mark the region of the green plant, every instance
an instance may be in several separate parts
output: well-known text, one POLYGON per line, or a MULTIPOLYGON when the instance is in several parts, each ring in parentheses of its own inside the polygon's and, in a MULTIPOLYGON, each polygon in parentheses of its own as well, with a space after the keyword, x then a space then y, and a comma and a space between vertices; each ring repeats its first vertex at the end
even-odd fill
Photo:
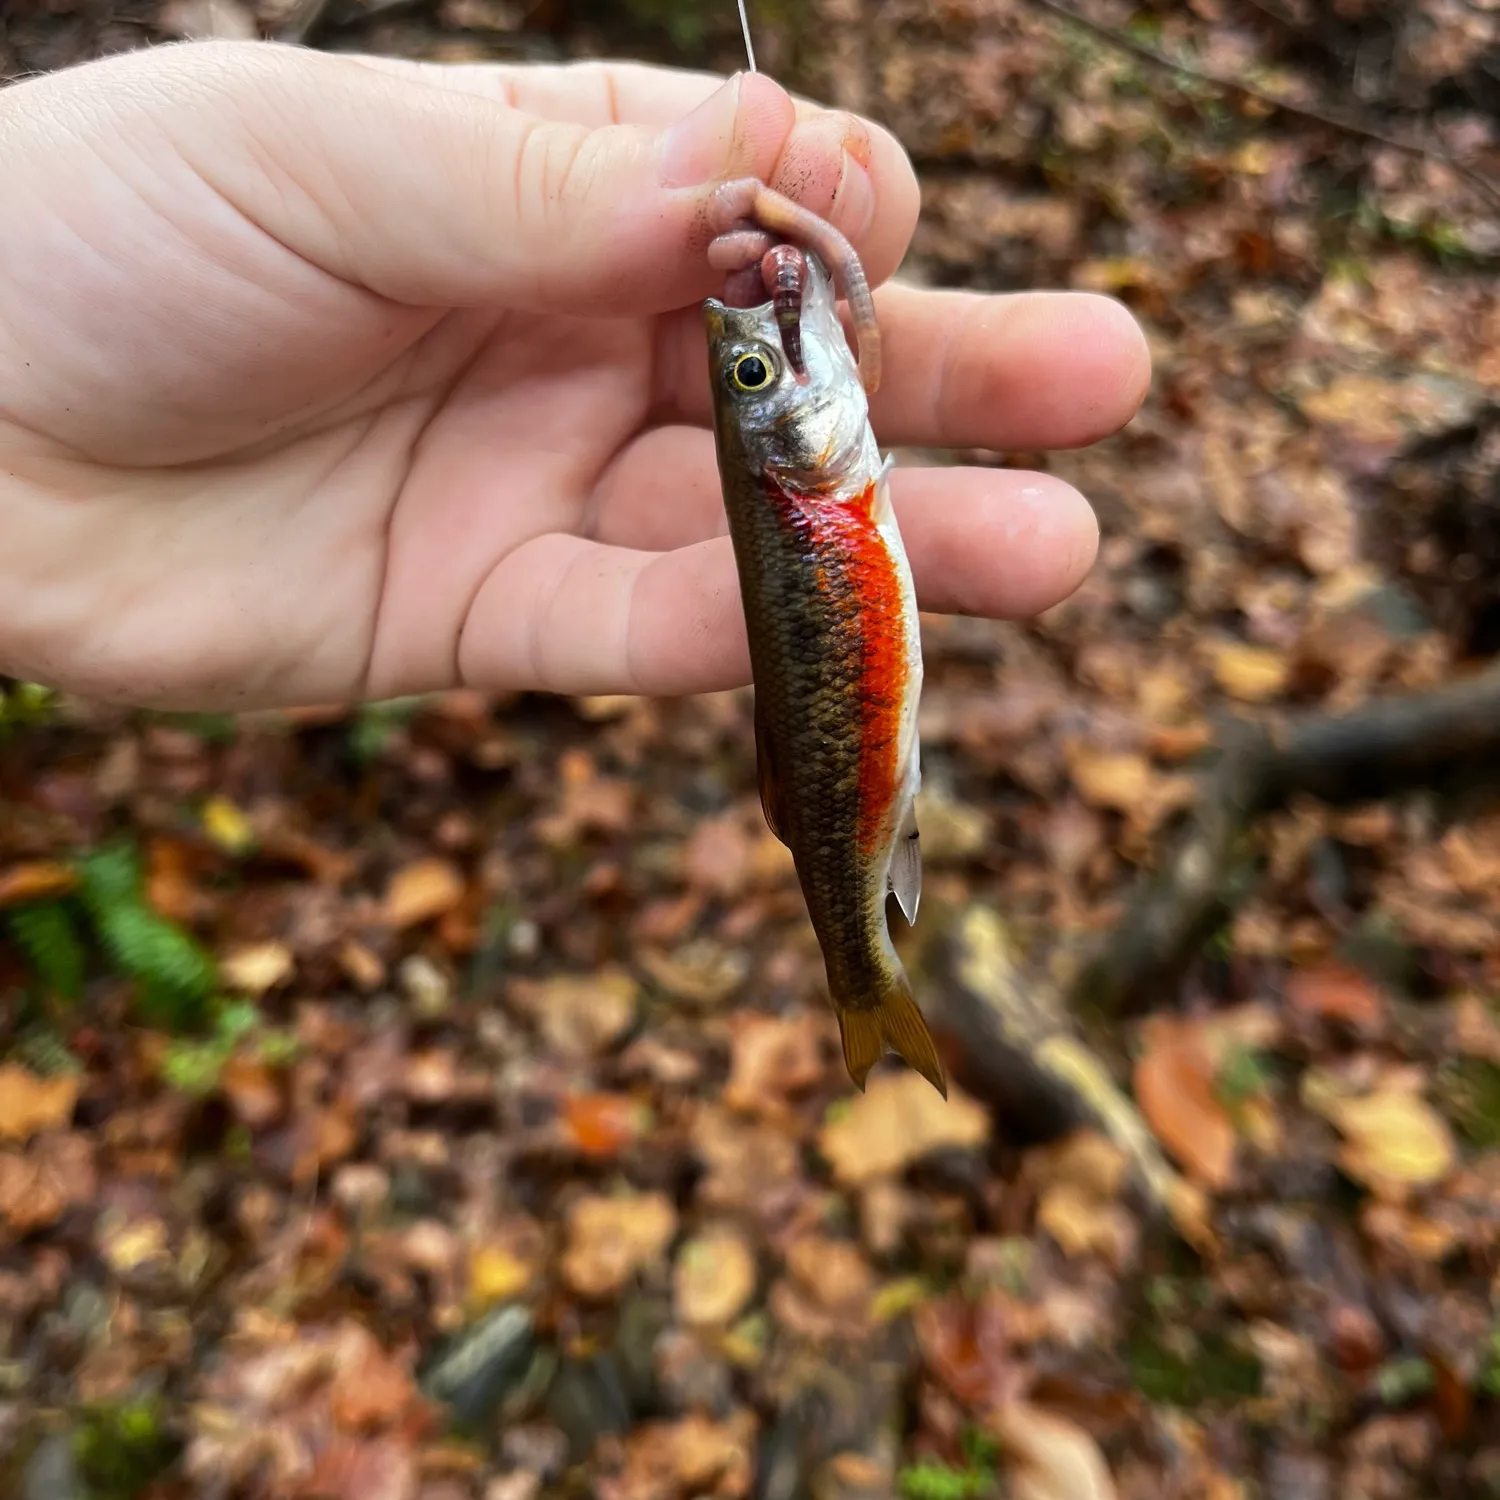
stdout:
POLYGON ((349 752, 358 763, 367 764, 381 755, 395 733, 412 720, 424 702, 423 696, 407 696, 388 700, 363 703, 358 708, 348 732, 349 752))
POLYGON ((74 1433, 74 1453, 81 1476, 87 1482, 89 1494, 99 1500, 129 1500, 139 1495, 171 1465, 180 1450, 180 1443, 167 1428, 161 1398, 153 1396, 93 1407, 83 1414, 74 1433))
POLYGON ((137 857, 132 845, 119 840, 86 853, 76 861, 79 883, 78 895, 25 902, 2 915, 0 928, 26 959, 35 982, 50 998, 73 1002, 80 996, 91 961, 101 957, 135 982, 135 1006, 142 1019, 177 1030, 201 1023, 217 990, 217 967, 211 955, 188 933, 156 912, 145 899, 137 857))
POLYGON ((212 1031, 206 1039, 178 1040, 168 1048, 161 1063, 161 1077, 171 1088, 200 1097, 213 1092, 230 1060, 239 1054, 273 1067, 284 1065, 295 1056, 300 1046, 295 1036, 282 1029, 265 1026, 257 1007, 247 1001, 221 1003, 214 1009, 212 1031))
POLYGON ((987 1434, 971 1429, 964 1439, 965 1462, 962 1467, 931 1461, 925 1461, 903 1468, 897 1478, 903 1500, 973 1500, 994 1493, 999 1447, 987 1434))
POLYGON ((52 689, 39 684, 0 678, 0 734, 44 725, 50 720, 55 704, 56 696, 52 689))
POLYGON ((92 852, 81 861, 82 896, 100 942, 117 967, 137 981, 137 1005, 144 1018, 175 1028, 190 1025, 202 1018, 217 986, 217 970, 211 955, 187 933, 155 912, 144 900, 137 857, 132 846, 119 841, 92 852))

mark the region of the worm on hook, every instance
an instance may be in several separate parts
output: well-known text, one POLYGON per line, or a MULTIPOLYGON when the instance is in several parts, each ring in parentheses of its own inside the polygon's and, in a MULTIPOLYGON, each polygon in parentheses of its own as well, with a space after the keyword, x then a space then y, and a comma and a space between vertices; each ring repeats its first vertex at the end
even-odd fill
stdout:
MULTIPOLYGON (((711 197, 710 222, 716 236, 709 247, 709 260, 718 270, 735 271, 750 267, 773 250, 776 236, 815 252, 833 273, 848 305, 856 334, 858 364, 862 383, 869 394, 877 390, 881 375, 880 331, 873 299, 859 256, 847 239, 825 220, 751 177, 723 183, 711 197)), ((778 324, 786 330, 778 309, 778 324)), ((763 273, 774 268, 763 263, 763 273)))
POLYGON ((783 349, 790 366, 800 383, 806 376, 801 347, 800 321, 807 276, 807 263, 803 252, 793 245, 778 243, 767 250, 760 266, 762 280, 772 299, 783 349))

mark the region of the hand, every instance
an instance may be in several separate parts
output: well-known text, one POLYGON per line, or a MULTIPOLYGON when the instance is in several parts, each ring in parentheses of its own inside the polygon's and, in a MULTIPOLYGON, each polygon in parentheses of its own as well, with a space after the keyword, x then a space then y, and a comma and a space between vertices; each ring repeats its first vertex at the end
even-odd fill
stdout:
MULTIPOLYGON (((100 698, 159 707, 236 709, 391 696, 452 687, 675 695, 747 683, 748 653, 711 439, 700 302, 720 281, 707 265, 702 210, 715 181, 753 174, 832 220, 856 244, 873 284, 894 272, 916 223, 919 188, 896 140, 874 125, 798 102, 761 74, 729 80, 640 66, 452 67, 215 42, 145 50, 14 85, 0 96, 0 671, 100 698)), ((937 294, 888 284, 878 294, 887 372, 871 413, 881 445, 1062 448, 1097 440, 1130 419, 1149 380, 1144 341, 1128 313, 1098 296, 937 294)), ((892 488, 924 608, 1002 617, 1039 612, 1076 588, 1095 556, 1096 522, 1081 496, 1053 477, 979 469, 897 469, 892 488)))

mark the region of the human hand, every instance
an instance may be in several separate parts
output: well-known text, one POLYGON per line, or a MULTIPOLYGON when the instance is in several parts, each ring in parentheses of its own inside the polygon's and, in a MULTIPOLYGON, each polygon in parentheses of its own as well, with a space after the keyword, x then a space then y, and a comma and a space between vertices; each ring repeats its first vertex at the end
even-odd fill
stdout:
MULTIPOLYGON (((631 65, 445 67, 251 44, 203 43, 144 50, 18 84, 0 94, 0 671, 103 699, 160 707, 238 709, 393 696, 449 687, 675 695, 748 683, 748 649, 714 460, 700 305, 721 279, 707 266, 704 206, 715 182, 751 174, 826 216, 854 242, 875 285, 895 271, 916 223, 919 188, 898 143, 876 126, 797 102, 762 74, 731 80, 631 65)), ((887 370, 871 414, 881 445, 1054 448, 1093 442, 1130 419, 1149 379, 1144 339, 1121 306, 1087 295, 976 296, 887 285, 877 293, 887 370)), ((1042 611, 1077 587, 1095 555, 1097 526, 1082 496, 1050 476, 961 468, 896 469, 891 486, 924 608, 1005 617, 1042 611)))

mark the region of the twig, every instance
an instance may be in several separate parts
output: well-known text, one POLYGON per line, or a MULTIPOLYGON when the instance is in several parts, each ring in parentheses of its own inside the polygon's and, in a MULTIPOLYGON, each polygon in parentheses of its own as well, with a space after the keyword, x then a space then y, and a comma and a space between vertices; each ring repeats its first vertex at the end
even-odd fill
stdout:
POLYGON ((1343 114, 1281 98, 1244 81, 1190 66, 1114 29, 1080 15, 1060 0, 1029 0, 1034 5, 1085 30, 1119 50, 1162 69, 1181 74, 1208 85, 1248 98, 1270 109, 1298 116, 1403 152, 1441 163, 1470 184, 1495 207, 1500 210, 1500 186, 1478 171, 1464 164, 1442 148, 1392 135, 1343 114))
POLYGON ((1386 698, 1344 715, 1306 714, 1266 727, 1239 723, 1228 733, 1217 768, 1204 789, 1185 834, 1159 876, 1144 883, 1100 957, 1083 971, 1071 997, 1076 1008, 1117 1015, 1140 1011, 1182 972, 1202 942, 1254 884, 1246 843, 1254 820, 1303 793, 1333 805, 1345 805, 1408 791, 1452 770, 1469 769, 1492 780, 1500 779, 1500 664, 1499 660, 1475 676, 1428 692, 1386 698))

